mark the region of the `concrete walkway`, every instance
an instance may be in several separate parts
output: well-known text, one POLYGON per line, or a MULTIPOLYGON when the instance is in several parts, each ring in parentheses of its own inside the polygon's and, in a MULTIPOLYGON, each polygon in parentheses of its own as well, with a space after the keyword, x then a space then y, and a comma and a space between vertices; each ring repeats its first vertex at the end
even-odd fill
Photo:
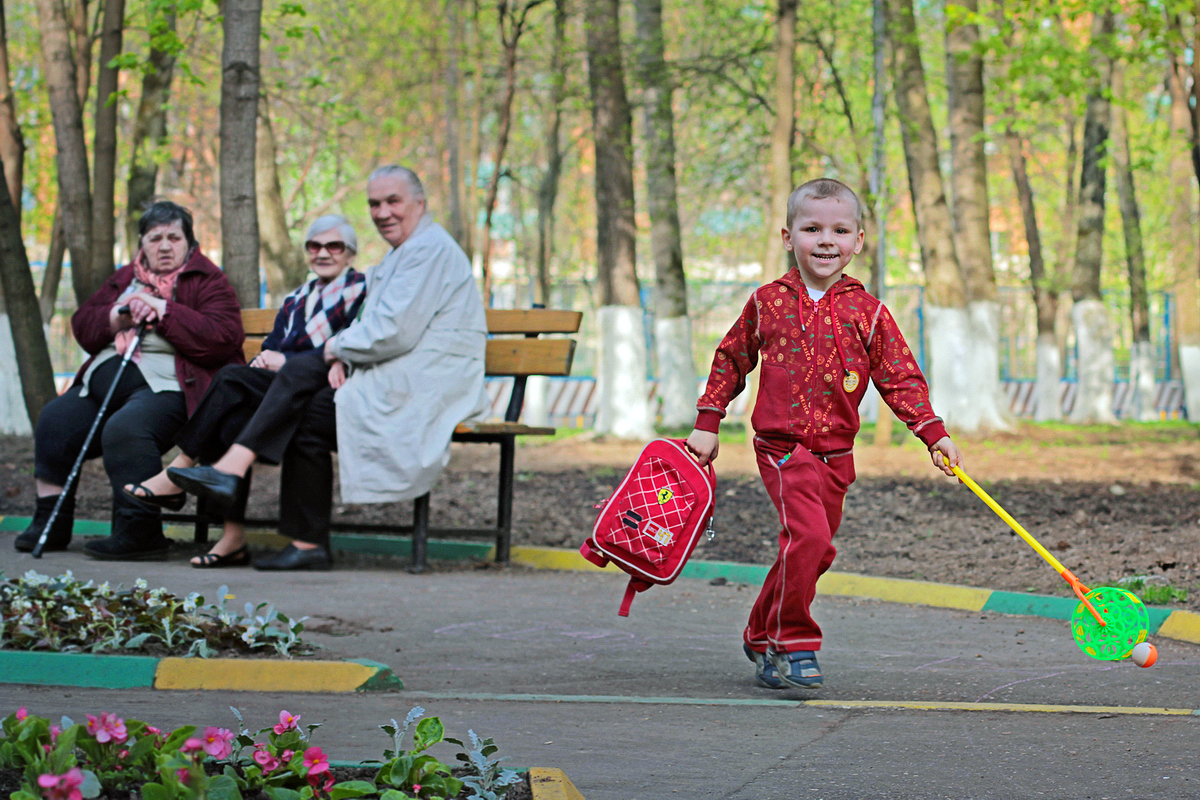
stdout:
POLYGON ((1192 798, 1200 796, 1200 718, 1161 710, 1200 709, 1200 646, 1159 638, 1160 663, 1152 669, 1090 660, 1079 651, 1064 622, 839 598, 817 598, 816 613, 828 641, 820 656, 827 687, 814 693, 774 692, 754 687, 752 667, 741 653, 739 633, 758 587, 684 579, 639 596, 628 620, 615 615, 624 583, 619 574, 467 569, 422 575, 361 565, 316 574, 270 574, 249 570, 197 571, 180 561, 140 564, 95 562, 75 549, 36 561, 11 549, 11 534, 0 535, 0 570, 13 577, 29 569, 127 583, 138 577, 181 593, 199 591, 212 599, 224 583, 241 603, 269 600, 288 614, 310 616, 308 637, 325 648, 325 657, 364 657, 389 664, 405 682, 405 692, 383 695, 245 694, 0 686, 0 713, 25 704, 35 713, 76 717, 106 709, 168 727, 186 723, 232 725, 231 704, 243 710, 251 727, 267 725, 282 707, 324 724, 316 738, 335 759, 377 759, 389 740, 375 727, 419 704, 443 719, 451 736, 464 737, 468 728, 494 738, 516 765, 562 767, 588 800, 650 800, 654 798, 1095 798, 1192 798))

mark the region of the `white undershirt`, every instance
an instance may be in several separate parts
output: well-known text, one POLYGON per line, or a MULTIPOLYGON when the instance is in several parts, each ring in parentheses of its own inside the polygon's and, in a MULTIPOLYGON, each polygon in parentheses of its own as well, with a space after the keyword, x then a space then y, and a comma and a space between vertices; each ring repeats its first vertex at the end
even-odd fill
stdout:
POLYGON ((816 289, 806 286, 807 293, 814 302, 818 302, 826 293, 826 291, 816 289))

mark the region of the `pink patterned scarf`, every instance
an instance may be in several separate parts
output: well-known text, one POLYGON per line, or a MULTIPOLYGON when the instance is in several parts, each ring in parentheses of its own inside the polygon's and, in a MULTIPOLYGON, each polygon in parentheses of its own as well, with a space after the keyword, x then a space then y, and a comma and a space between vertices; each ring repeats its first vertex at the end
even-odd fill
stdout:
MULTIPOLYGON (((132 262, 134 269, 134 278, 121 296, 120 300, 140 291, 160 299, 169 300, 173 298, 176 281, 182 270, 190 260, 194 250, 189 250, 180 266, 166 273, 158 273, 151 270, 143 250, 139 249, 132 262)), ((127 349, 135 334, 136 328, 129 328, 118 332, 115 336, 115 347, 118 353, 123 355, 127 349)), ((137 364, 140 360, 140 346, 131 359, 137 364)))

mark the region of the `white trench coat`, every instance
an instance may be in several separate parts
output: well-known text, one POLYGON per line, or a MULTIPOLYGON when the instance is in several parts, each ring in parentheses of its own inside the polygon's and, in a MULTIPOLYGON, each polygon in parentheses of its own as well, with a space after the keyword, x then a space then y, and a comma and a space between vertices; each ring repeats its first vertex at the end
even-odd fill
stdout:
POLYGON ((335 392, 341 495, 346 503, 378 503, 412 499, 428 492, 447 463, 451 436, 457 423, 482 417, 489 406, 484 388, 486 318, 467 257, 451 236, 427 212, 412 235, 399 247, 391 250, 380 264, 367 270, 367 297, 360 319, 332 338, 332 353, 352 368, 348 381, 335 392))

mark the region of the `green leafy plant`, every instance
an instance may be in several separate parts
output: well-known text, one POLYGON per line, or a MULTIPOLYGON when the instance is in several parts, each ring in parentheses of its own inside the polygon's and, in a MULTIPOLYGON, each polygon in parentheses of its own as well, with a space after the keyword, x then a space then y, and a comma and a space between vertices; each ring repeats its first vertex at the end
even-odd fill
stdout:
POLYGON ((386 760, 377 774, 374 784, 379 787, 381 800, 399 800, 410 797, 417 797, 429 800, 442 800, 455 797, 462 790, 463 782, 451 776, 451 768, 423 751, 445 740, 444 727, 438 717, 421 718, 414 730, 412 751, 405 751, 400 744, 407 729, 426 712, 420 706, 412 708, 401 727, 395 720, 379 727, 392 738, 394 749, 385 751, 386 760))
MULTIPOLYGON (((493 759, 489 758, 499 749, 491 738, 480 738, 469 728, 468 735, 472 745, 470 751, 458 753, 456 757, 471 769, 471 773, 461 777, 462 783, 471 790, 468 800, 501 800, 507 792, 508 788, 521 780, 520 774, 515 770, 500 767, 505 758, 493 759)), ((462 747, 466 745, 460 740, 447 737, 445 741, 462 747)))
POLYGON ((1154 605, 1164 605, 1169 603, 1187 601, 1189 590, 1172 586, 1168 580, 1159 576, 1150 576, 1140 575, 1127 577, 1118 581, 1113 585, 1130 591, 1137 595, 1145 604, 1154 605))
POLYGON ((245 605, 244 614, 226 609, 227 586, 219 588, 220 603, 207 605, 203 596, 195 593, 180 598, 164 588, 150 589, 146 581, 139 578, 130 588, 76 579, 69 570, 55 579, 31 570, 15 581, 5 580, 0 572, 0 648, 98 653, 123 650, 145 650, 152 647, 170 653, 207 657, 223 647, 245 651, 272 649, 284 657, 313 648, 302 640, 303 622, 276 611, 272 604, 245 605))

